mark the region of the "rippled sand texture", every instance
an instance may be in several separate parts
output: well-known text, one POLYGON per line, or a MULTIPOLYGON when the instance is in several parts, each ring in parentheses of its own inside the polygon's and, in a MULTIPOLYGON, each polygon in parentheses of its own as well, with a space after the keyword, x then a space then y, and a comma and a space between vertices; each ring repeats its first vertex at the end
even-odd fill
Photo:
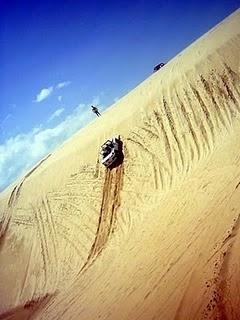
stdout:
POLYGON ((154 74, 118 102, 110 109, 72 137, 52 154, 43 160, 24 177, 20 179, 0 195, 0 319, 69 319, 91 320, 95 319, 134 320, 240 319, 240 102, 240 10, 238 10, 167 64, 164 68, 154 74), (125 158, 122 164, 110 171, 99 164, 98 155, 101 144, 113 134, 120 134, 123 141, 125 158))

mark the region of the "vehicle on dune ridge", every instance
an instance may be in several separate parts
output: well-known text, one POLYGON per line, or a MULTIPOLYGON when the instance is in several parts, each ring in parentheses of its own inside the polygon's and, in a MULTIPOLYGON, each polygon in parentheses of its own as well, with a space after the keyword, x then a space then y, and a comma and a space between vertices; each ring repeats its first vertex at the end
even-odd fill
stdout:
POLYGON ((119 135, 118 137, 113 137, 110 139, 109 139, 101 146, 101 150, 100 154, 102 159, 101 158, 101 163, 108 168, 112 168, 112 167, 116 166, 122 162, 123 158, 122 146, 122 142, 119 135))

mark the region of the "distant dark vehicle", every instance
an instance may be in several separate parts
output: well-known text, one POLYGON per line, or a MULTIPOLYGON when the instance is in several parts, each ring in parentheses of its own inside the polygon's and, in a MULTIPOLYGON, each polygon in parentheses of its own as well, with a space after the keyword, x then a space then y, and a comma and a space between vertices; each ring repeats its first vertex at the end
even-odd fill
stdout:
POLYGON ((114 165, 122 162, 123 158, 122 147, 122 141, 120 140, 120 136, 116 137, 113 137, 105 142, 101 147, 101 163, 108 168, 110 168, 114 165))
POLYGON ((155 72, 162 68, 165 64, 166 63, 161 63, 159 64, 154 67, 154 72, 155 72))

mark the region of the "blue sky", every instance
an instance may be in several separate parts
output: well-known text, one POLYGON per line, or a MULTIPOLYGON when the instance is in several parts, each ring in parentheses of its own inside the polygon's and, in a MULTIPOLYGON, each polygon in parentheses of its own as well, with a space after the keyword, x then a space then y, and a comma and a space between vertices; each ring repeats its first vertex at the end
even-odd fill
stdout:
POLYGON ((184 1, 155 1, 151 0, 121 1, 60 1, 22 1, 0 0, 0 7, 0 185, 0 191, 71 135, 94 118, 89 109, 90 104, 99 104, 100 110, 104 110, 150 75, 154 66, 160 62, 169 60, 195 40, 239 7, 240 0, 184 1))

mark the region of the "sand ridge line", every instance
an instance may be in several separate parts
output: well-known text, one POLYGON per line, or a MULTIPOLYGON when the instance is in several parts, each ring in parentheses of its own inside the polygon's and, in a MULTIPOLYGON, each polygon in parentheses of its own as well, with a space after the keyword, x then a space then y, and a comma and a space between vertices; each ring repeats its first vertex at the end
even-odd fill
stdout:
MULTIPOLYGON (((203 312, 204 317, 209 319, 210 313, 214 318, 221 319, 228 319, 228 313, 226 309, 231 303, 229 299, 228 284, 231 279, 227 276, 229 269, 229 263, 232 253, 232 249, 237 235, 239 235, 240 227, 240 213, 237 218, 234 219, 234 223, 229 234, 225 238, 221 246, 211 257, 208 262, 218 253, 220 253, 219 259, 216 260, 215 264, 215 268, 217 269, 214 273, 213 283, 214 289, 209 302, 203 312)), ((232 315, 231 319, 239 319, 240 313, 239 309, 237 314, 232 315)))
POLYGON ((35 298, 31 298, 33 299, 27 301, 22 305, 18 306, 0 314, 0 320, 5 320, 10 319, 14 320, 25 319, 29 319, 27 320, 33 319, 40 308, 42 308, 49 302, 53 295, 49 294, 47 294, 42 297, 35 298))
POLYGON ((10 195, 8 202, 8 206, 9 208, 13 206, 18 199, 20 194, 21 189, 25 181, 36 169, 40 167, 42 163, 48 159, 51 155, 52 154, 49 154, 43 159, 32 169, 25 175, 20 183, 14 187, 10 195))
MULTIPOLYGON (((218 312, 219 312, 222 319, 228 319, 228 313, 226 309, 226 303, 231 303, 229 302, 227 288, 228 290, 228 280, 227 275, 229 268, 229 262, 232 252, 232 248, 234 244, 235 238, 239 234, 240 230, 240 214, 239 214, 232 228, 230 235, 226 238, 224 242, 225 244, 230 242, 226 251, 223 253, 222 262, 220 266, 219 276, 219 280, 217 288, 218 297, 219 297, 217 305, 218 312)), ((237 317, 239 317, 240 315, 240 310, 238 310, 238 314, 237 317)))

